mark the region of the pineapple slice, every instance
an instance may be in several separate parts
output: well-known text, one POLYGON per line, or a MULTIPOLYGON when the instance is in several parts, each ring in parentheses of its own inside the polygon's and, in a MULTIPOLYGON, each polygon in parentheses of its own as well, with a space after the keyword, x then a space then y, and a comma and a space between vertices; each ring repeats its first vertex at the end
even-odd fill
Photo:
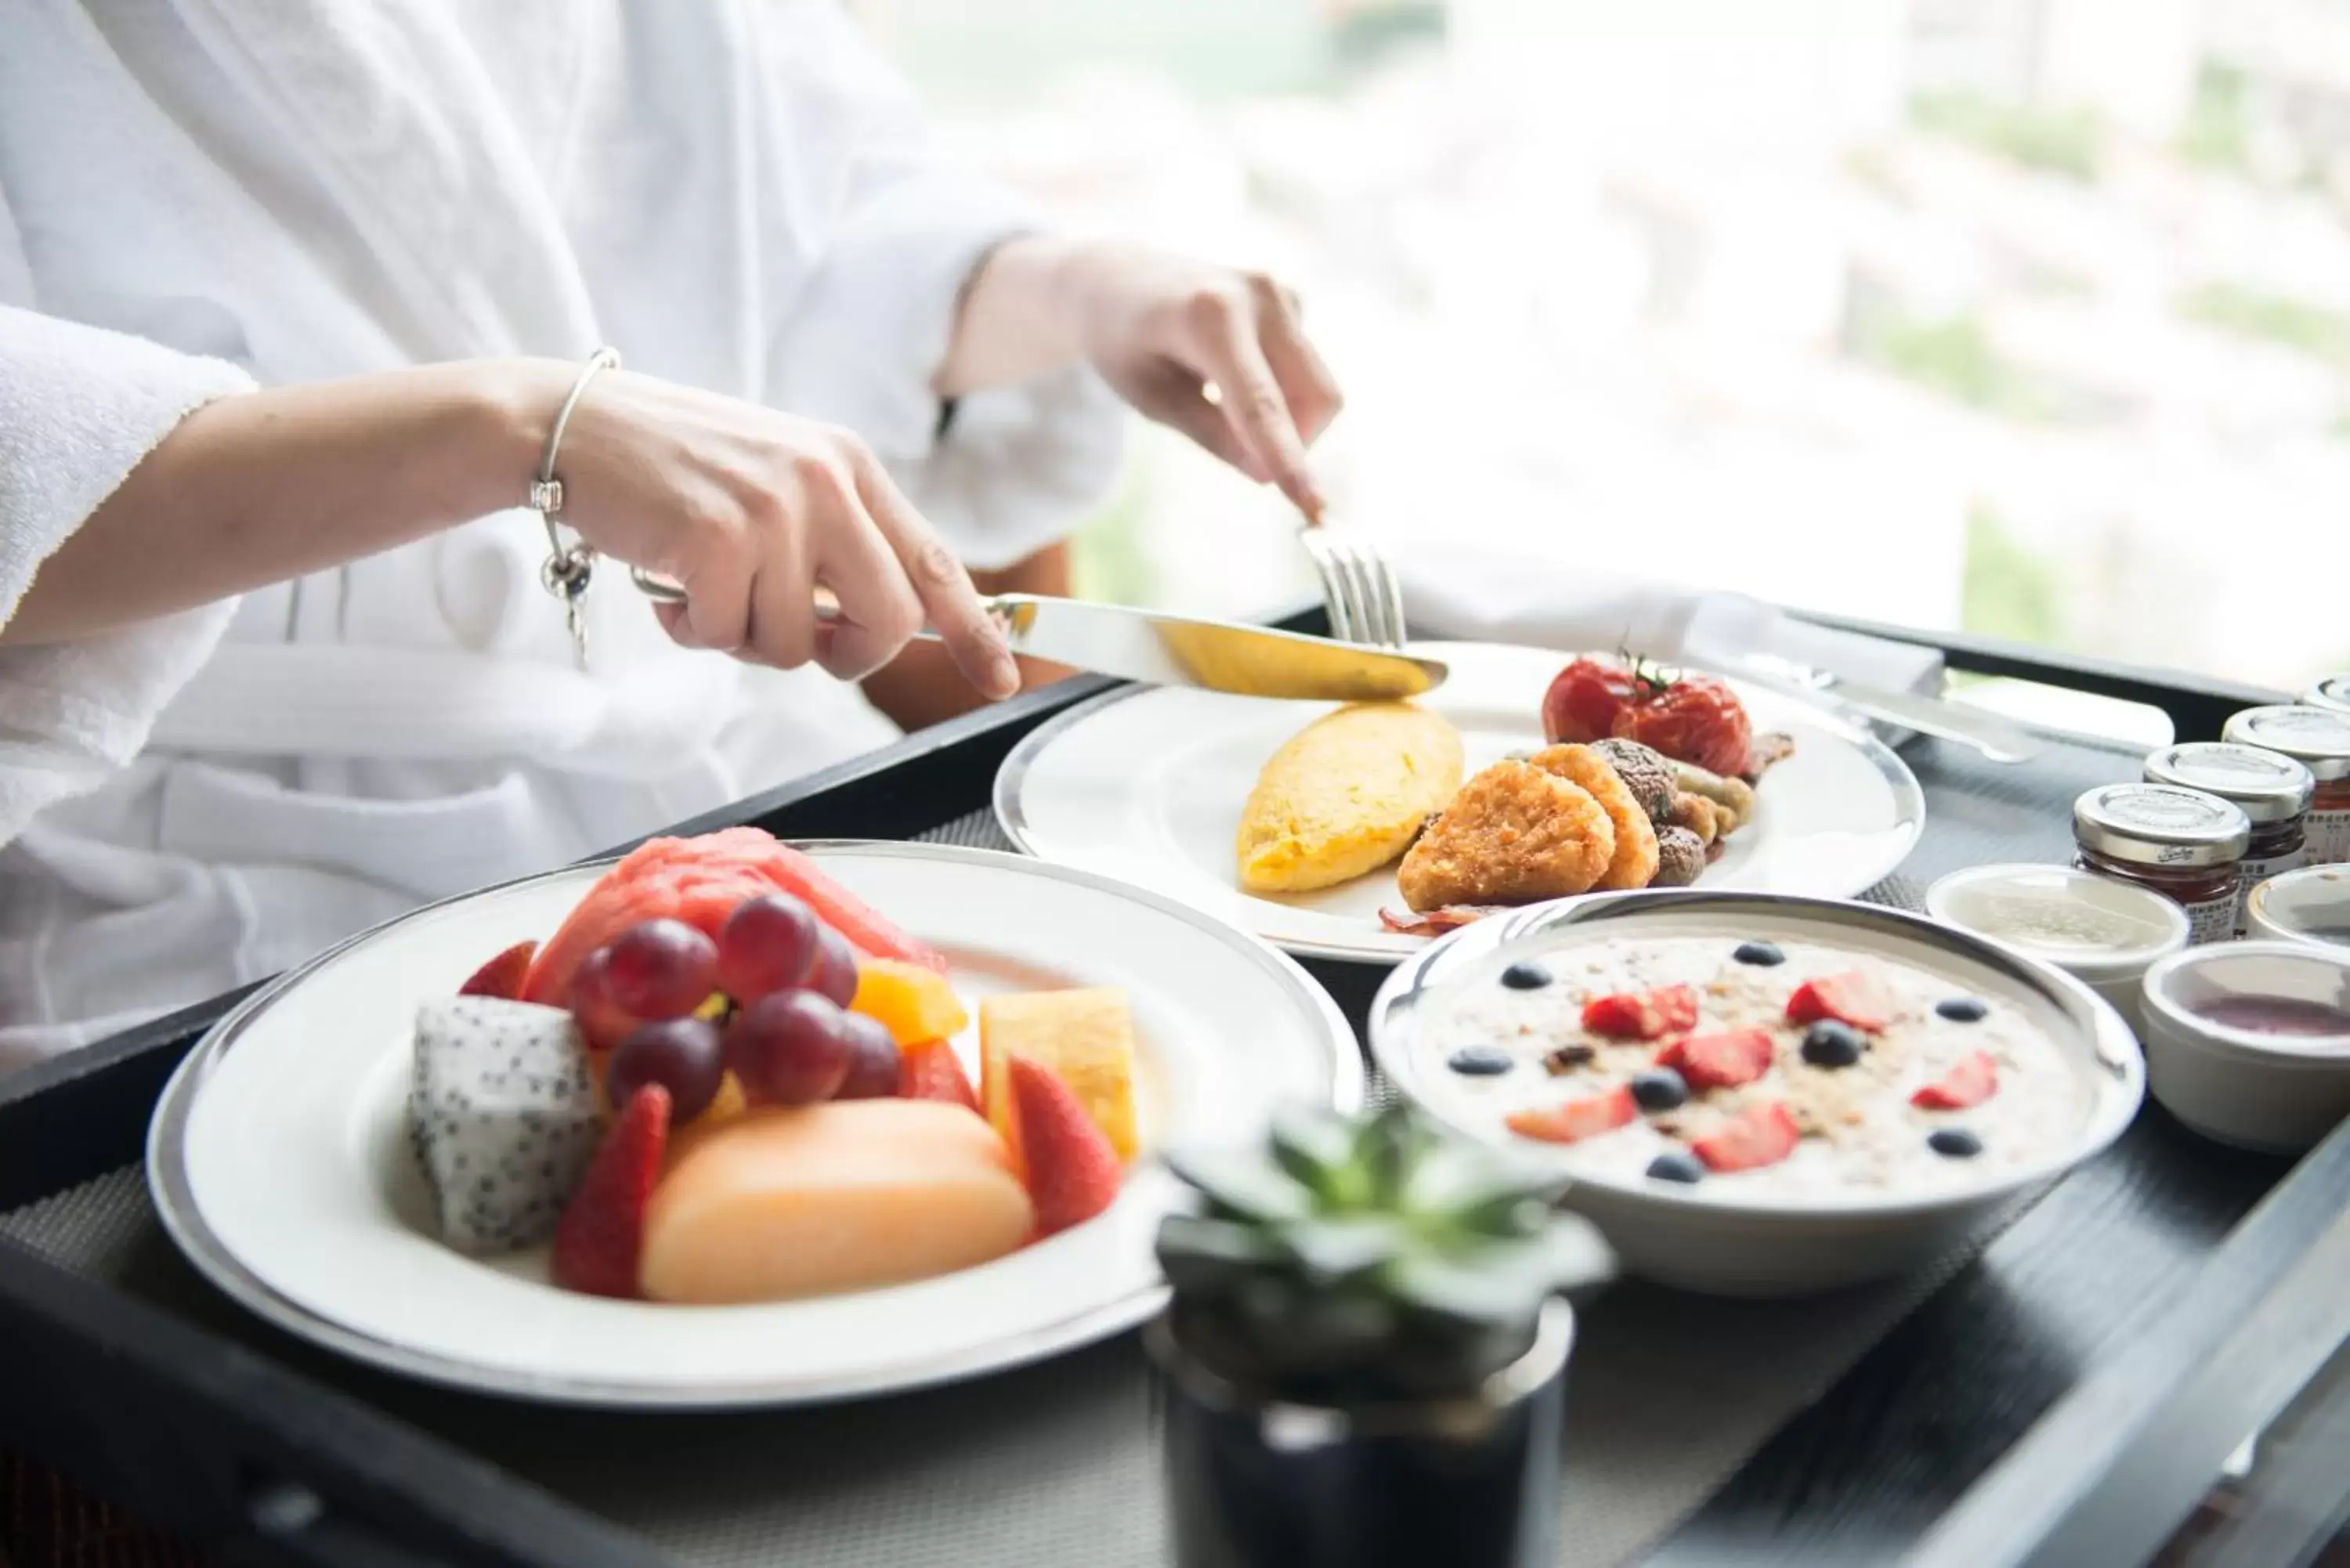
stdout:
POLYGON ((1134 1084, 1133 1031, 1127 995, 1122 990, 1106 988, 987 996, 980 1001, 982 1098, 985 1113, 1019 1159, 1016 1118, 1013 1106, 1007 1057, 1018 1054, 1051 1070, 1067 1085, 1125 1164, 1133 1161, 1139 1144, 1134 1084))
POLYGON ((968 1013, 946 981, 933 971, 910 962, 876 959, 860 960, 857 990, 849 1007, 885 1024, 901 1048, 955 1036, 968 1025, 968 1013))

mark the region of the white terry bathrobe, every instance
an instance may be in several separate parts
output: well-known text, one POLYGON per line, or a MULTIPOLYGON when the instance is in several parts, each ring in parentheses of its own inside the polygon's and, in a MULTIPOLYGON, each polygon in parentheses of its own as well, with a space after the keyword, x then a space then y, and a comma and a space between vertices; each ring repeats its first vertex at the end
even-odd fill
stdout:
MULTIPOLYGON (((609 342, 634 369, 850 425, 873 444, 915 502, 976 566, 1009 564, 1064 532, 1113 476, 1123 415, 1098 379, 1076 370, 962 400, 944 435, 928 379, 945 352, 956 290, 987 246, 1024 225, 1021 211, 927 145, 914 105, 827 0, 0 0, 0 618, 37 565, 187 410, 248 383, 297 383, 410 363, 518 352, 576 358, 609 342)), ((295 963, 327 942, 425 900, 557 864, 888 741, 894 731, 857 692, 813 670, 783 674, 671 646, 620 569, 606 566, 588 597, 592 664, 581 674, 537 572, 546 546, 535 514, 515 510, 356 564, 130 633, 50 650, 0 648, 0 1070, 295 963)))

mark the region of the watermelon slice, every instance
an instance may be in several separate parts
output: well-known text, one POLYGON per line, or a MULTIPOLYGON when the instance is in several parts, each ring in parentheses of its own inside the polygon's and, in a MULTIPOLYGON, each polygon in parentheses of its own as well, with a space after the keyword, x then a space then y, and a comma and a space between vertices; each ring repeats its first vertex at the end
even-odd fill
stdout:
POLYGON ((523 1000, 564 1005, 573 976, 588 956, 640 921, 662 916, 682 919, 715 938, 732 910, 746 898, 781 889, 803 899, 817 916, 867 957, 907 961, 943 973, 948 966, 942 954, 909 935, 826 875, 812 858, 754 827, 737 827, 689 838, 655 838, 631 852, 595 884, 552 937, 540 948, 522 987, 523 1000))

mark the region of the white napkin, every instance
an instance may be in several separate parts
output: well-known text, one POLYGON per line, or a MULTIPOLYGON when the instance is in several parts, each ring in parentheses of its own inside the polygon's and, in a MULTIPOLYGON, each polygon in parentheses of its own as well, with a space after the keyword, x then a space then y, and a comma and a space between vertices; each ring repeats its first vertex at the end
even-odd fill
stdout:
POLYGON ((1939 650, 1814 626, 1746 595, 1588 572, 1557 558, 1415 545, 1388 550, 1401 580, 1409 618, 1418 632, 1441 639, 1515 643, 1580 652, 1627 650, 1664 660, 1723 666, 1748 653, 1770 655, 1866 684, 1939 696, 1945 663, 1939 650))

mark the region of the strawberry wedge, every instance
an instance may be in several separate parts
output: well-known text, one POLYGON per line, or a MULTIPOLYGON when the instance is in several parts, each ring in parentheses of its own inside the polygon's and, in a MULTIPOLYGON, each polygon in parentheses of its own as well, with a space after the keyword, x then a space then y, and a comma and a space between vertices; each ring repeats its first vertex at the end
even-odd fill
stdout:
POLYGON ((572 978, 588 955, 639 922, 663 916, 681 919, 714 938, 736 906, 750 898, 782 890, 803 899, 820 919, 867 957, 904 961, 943 973, 947 963, 941 953, 910 936, 823 873, 810 857, 754 827, 737 827, 689 838, 655 838, 638 847, 599 879, 536 955, 522 988, 522 1000, 561 1005, 567 998, 572 978))
POLYGON ((1587 1002, 1582 1012, 1582 1026, 1588 1032, 1614 1039, 1651 1040, 1689 1030, 1697 1024, 1699 1000, 1693 988, 1684 983, 1641 992, 1626 992, 1599 996, 1587 1002))
POLYGON ((1627 1085, 1547 1108, 1517 1111, 1505 1118, 1509 1128, 1519 1135, 1554 1143, 1574 1143, 1629 1124, 1637 1116, 1637 1106, 1627 1085))
POLYGON ((1997 1091, 1997 1065, 1989 1054, 1979 1050, 1964 1057, 1939 1079, 1918 1089, 1911 1096, 1911 1105, 1923 1109, 1946 1110, 1965 1109, 1982 1103, 1997 1091))
POLYGON ((1858 971, 1825 976, 1804 982, 1793 992, 1784 1013, 1789 1023, 1801 1025, 1829 1019, 1867 1033, 1881 1033, 1890 1022, 1893 1011, 1890 1000, 1869 976, 1858 971))
POLYGON ((1773 1101, 1751 1107, 1709 1136, 1693 1140, 1690 1147, 1700 1160, 1711 1171, 1721 1173, 1761 1168, 1780 1162, 1794 1151, 1800 1138, 1800 1130, 1791 1113, 1780 1102, 1773 1101))
POLYGON ((1655 1056, 1657 1065, 1675 1069, 1693 1090, 1737 1086, 1759 1079, 1770 1067, 1774 1052, 1772 1034, 1762 1028, 1749 1028, 1710 1034, 1689 1036, 1664 1048, 1655 1056))

